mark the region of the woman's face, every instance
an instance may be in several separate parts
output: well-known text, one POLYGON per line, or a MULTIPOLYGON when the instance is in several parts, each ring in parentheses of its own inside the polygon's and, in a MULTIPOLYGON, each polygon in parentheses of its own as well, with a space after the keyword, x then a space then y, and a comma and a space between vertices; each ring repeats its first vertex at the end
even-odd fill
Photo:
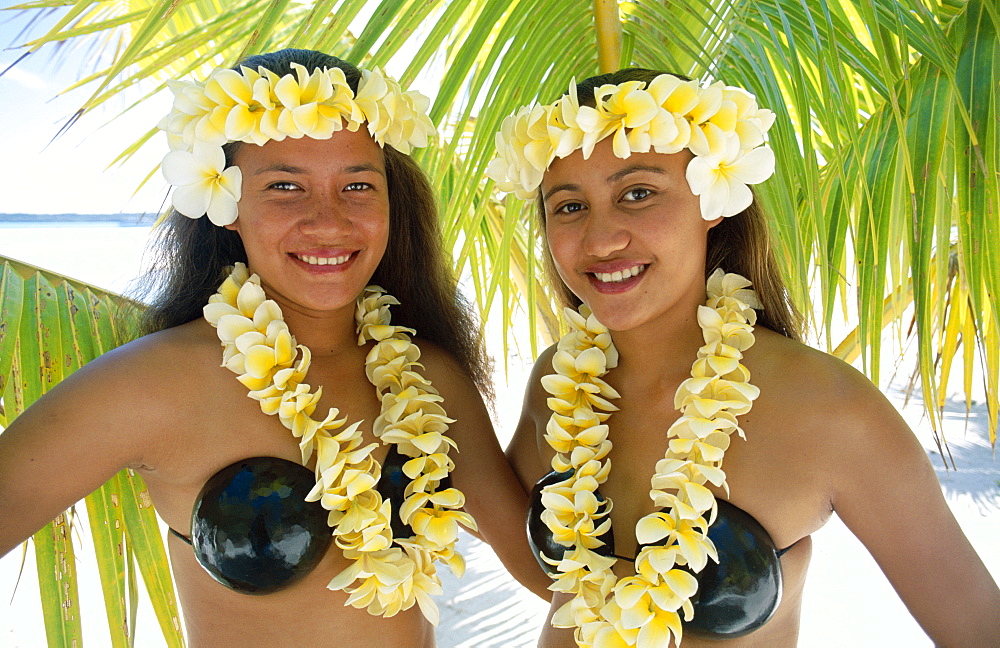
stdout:
POLYGON ((691 155, 687 150, 676 154, 639 153, 622 160, 614 155, 611 137, 598 143, 589 159, 584 160, 581 150, 552 163, 540 186, 544 203, 547 242, 557 271, 570 290, 593 310, 598 319, 612 330, 625 331, 651 323, 672 312, 691 319, 705 298, 705 260, 707 231, 719 221, 706 222, 701 216, 698 198, 691 193, 684 174, 691 155))
POLYGON ((363 128, 353 133, 343 129, 325 141, 307 138, 270 141, 262 146, 244 144, 235 152, 234 161, 242 171, 242 195, 238 205, 239 217, 229 228, 238 231, 245 248, 251 270, 259 274, 268 295, 284 305, 293 304, 305 311, 329 311, 351 305, 369 281, 385 252, 389 228, 389 199, 383 152, 363 128))

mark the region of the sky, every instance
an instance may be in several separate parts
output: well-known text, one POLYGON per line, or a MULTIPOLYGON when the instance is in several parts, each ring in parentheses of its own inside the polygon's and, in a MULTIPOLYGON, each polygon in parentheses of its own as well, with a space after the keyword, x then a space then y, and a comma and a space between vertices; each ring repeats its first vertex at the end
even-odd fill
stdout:
MULTIPOLYGON (((118 119, 113 119, 126 105, 125 97, 111 101, 106 109, 85 116, 64 135, 53 141, 61 126, 90 95, 94 85, 61 94, 89 64, 83 52, 71 52, 60 64, 44 48, 0 75, 0 213, 50 214, 55 213, 110 214, 120 213, 158 212, 168 187, 157 172, 138 195, 133 195, 142 180, 156 165, 166 149, 165 141, 154 140, 123 166, 107 169, 117 154, 137 139, 169 110, 170 97, 164 95, 118 119)), ((9 47, 25 40, 19 33, 28 21, 17 11, 0 11, 0 70, 4 70, 25 51, 9 47)), ((10 0, 0 0, 0 10, 16 4, 10 0)))

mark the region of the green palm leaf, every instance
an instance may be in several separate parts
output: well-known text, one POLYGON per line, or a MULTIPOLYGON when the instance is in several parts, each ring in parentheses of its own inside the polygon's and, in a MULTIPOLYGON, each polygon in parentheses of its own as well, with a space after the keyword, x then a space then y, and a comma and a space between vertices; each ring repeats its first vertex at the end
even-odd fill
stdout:
MULTIPOLYGON (((0 257, 0 392, 3 396, 0 425, 5 426, 53 385, 90 360, 118 345, 128 333, 122 328, 137 307, 121 297, 8 258, 0 257)), ((156 518, 141 478, 125 470, 85 499, 113 646, 131 646, 135 631, 136 583, 132 570, 138 565, 168 645, 182 646, 177 608, 165 550, 156 518)), ((72 533, 76 518, 72 508, 32 537, 48 642, 52 646, 80 645, 83 641, 72 533)))

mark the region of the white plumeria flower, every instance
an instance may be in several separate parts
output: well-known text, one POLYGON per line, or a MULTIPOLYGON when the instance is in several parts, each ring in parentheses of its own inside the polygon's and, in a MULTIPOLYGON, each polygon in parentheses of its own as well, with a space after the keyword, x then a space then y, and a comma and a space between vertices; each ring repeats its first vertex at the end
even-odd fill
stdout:
POLYGON ((740 151, 739 138, 729 138, 725 154, 717 156, 695 157, 687 165, 686 178, 692 192, 699 197, 702 217, 709 221, 738 214, 752 203, 753 197, 748 185, 760 183, 774 173, 775 159, 773 151, 768 146, 762 146, 747 152, 740 151))
POLYGON ((174 208, 183 215, 195 219, 207 214, 212 223, 221 226, 233 223, 237 217, 237 203, 240 199, 242 175, 238 166, 225 167, 225 156, 221 147, 196 142, 191 151, 173 151, 167 154, 162 163, 162 173, 166 180, 175 187, 172 198, 174 208))

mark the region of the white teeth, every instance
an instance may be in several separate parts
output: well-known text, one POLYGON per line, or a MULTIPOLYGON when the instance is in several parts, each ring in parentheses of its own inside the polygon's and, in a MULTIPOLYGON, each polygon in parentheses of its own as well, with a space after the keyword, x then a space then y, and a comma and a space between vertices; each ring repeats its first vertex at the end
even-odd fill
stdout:
POLYGON ((345 263, 349 260, 350 255, 347 255, 335 257, 322 257, 299 255, 294 255, 300 260, 308 264, 321 266, 328 265, 339 265, 345 263))
POLYGON ((606 283, 620 282, 638 275, 644 271, 646 267, 645 265, 638 265, 631 268, 626 269, 622 271, 616 271, 612 273, 606 273, 596 272, 592 274, 600 281, 606 283))

